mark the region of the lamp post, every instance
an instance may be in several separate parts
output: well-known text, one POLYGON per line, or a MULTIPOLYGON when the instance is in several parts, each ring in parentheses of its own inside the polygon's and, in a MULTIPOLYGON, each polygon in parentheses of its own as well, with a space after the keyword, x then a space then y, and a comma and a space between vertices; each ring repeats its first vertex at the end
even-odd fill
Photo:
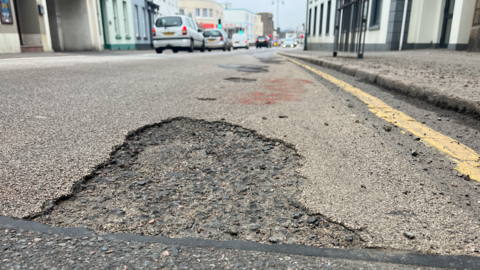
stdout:
POLYGON ((308 32, 309 24, 309 19, 310 21, 309 14, 309 1, 311 0, 307 0, 307 5, 306 16, 305 29, 304 33, 305 37, 304 46, 304 50, 306 51, 308 50, 307 45, 307 38, 309 33, 306 32, 308 32))
POLYGON ((282 0, 275 0, 272 2, 273 6, 276 2, 277 4, 277 28, 281 27, 279 25, 279 7, 280 1, 283 5, 284 3, 284 1, 282 0))

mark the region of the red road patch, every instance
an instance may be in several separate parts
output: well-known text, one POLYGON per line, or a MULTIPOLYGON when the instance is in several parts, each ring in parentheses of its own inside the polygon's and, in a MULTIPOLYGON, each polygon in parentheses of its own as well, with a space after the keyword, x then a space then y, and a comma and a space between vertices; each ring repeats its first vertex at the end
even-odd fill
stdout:
POLYGON ((313 83, 307 80, 293 79, 271 79, 263 88, 268 92, 259 92, 249 93, 245 95, 240 99, 240 103, 248 105, 270 105, 274 104, 279 101, 301 101, 300 96, 305 93, 304 84, 309 84, 313 83))

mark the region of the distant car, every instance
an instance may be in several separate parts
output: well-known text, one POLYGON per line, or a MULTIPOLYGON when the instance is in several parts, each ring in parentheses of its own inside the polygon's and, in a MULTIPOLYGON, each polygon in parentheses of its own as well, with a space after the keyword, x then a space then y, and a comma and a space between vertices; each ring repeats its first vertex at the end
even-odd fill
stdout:
POLYGON ((192 53, 196 48, 202 52, 205 52, 205 41, 202 33, 198 28, 196 23, 190 17, 179 15, 173 16, 164 16, 158 18, 152 31, 154 47, 157 53, 161 53, 166 49, 172 49, 173 53, 178 53, 179 50, 185 50, 192 53))
POLYGON ((222 30, 213 29, 209 29, 204 31, 205 44, 207 50, 209 51, 217 49, 221 49, 224 51, 231 51, 232 45, 232 43, 228 36, 226 32, 222 30))
POLYGON ((242 48, 249 49, 248 38, 246 35, 237 33, 232 35, 232 41, 233 49, 242 48))
POLYGON ((266 36, 259 36, 256 40, 256 47, 257 49, 262 47, 271 48, 272 45, 268 37, 266 36))
POLYGON ((284 44, 283 42, 283 47, 286 48, 291 48, 295 47, 297 42, 296 41, 295 39, 291 38, 289 39, 285 39, 284 44))

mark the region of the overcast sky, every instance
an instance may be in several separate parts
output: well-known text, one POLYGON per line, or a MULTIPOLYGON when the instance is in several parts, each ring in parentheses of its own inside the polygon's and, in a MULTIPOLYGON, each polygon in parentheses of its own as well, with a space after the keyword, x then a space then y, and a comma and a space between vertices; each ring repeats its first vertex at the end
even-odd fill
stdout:
MULTIPOLYGON (((282 29, 289 28, 295 28, 300 25, 305 21, 306 15, 306 0, 283 0, 284 4, 282 5, 280 1, 279 13, 279 25, 282 29)), ((219 3, 231 3, 231 8, 244 8, 256 13, 263 12, 269 12, 273 13, 274 17, 274 23, 276 29, 278 27, 277 22, 277 4, 272 4, 273 0, 215 0, 219 3)))

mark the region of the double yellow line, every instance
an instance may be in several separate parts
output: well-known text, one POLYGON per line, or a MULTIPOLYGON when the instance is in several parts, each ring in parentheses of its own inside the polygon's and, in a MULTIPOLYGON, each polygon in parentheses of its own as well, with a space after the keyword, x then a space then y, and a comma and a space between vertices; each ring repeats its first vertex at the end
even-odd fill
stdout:
POLYGON ((456 170, 465 175, 469 175, 472 180, 480 181, 480 155, 470 148, 449 137, 442 134, 430 128, 410 117, 404 113, 393 108, 381 100, 373 96, 368 94, 357 88, 334 77, 311 67, 289 58, 280 56, 315 73, 353 95, 365 103, 374 114, 388 122, 394 124, 420 138, 423 143, 434 148, 446 154, 448 158, 457 164, 456 170))

